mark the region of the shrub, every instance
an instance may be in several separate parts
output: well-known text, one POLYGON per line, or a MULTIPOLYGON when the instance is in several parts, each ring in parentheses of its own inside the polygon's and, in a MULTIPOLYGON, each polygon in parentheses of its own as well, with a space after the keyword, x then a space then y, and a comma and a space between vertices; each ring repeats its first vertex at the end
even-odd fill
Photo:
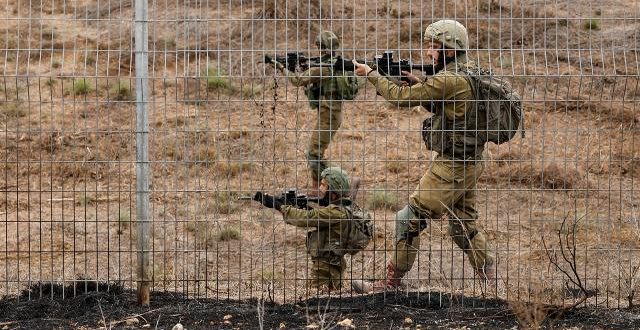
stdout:
POLYGON ((583 23, 583 28, 586 30, 600 30, 600 24, 599 20, 593 19, 589 19, 583 23))
POLYGON ((396 210, 398 202, 398 198, 396 194, 385 190, 376 190, 371 194, 367 200, 368 207, 372 209, 383 209, 396 210))
POLYGON ((208 68, 206 78, 207 89, 211 91, 215 90, 226 89, 233 89, 230 81, 227 77, 223 76, 219 71, 213 68, 208 68))
POLYGON ((216 237, 218 241, 223 242, 225 241, 238 240, 240 239, 240 233, 238 229, 228 227, 223 229, 218 233, 216 237))
POLYGON ((130 82, 126 81, 121 81, 121 80, 116 83, 116 84, 112 86, 110 93, 113 99, 118 101, 133 100, 133 97, 130 82))
POLYGON ((74 81, 73 86, 73 91, 75 95, 83 95, 89 93, 93 88, 89 82, 84 78, 77 80, 74 81))

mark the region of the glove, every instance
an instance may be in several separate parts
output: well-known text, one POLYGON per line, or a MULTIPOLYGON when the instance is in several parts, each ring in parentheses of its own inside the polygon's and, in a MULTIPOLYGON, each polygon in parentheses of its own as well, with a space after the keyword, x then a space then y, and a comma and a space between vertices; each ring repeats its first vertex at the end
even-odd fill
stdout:
POLYGON ((269 194, 266 194, 260 191, 257 191, 252 199, 261 203, 266 207, 271 208, 273 208, 279 211, 281 211, 281 209, 282 203, 269 194))
POLYGON ((264 63, 267 64, 274 64, 277 62, 269 55, 265 54, 264 57, 264 63))

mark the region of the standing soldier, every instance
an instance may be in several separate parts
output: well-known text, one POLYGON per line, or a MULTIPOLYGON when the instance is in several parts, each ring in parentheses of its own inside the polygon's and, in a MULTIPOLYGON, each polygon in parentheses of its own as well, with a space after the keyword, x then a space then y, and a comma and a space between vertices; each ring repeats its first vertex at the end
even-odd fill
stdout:
POLYGON ((321 172, 319 189, 323 196, 320 202, 320 207, 309 209, 298 208, 294 205, 284 205, 282 200, 259 191, 255 193, 253 199, 260 202, 267 207, 273 208, 281 212, 286 223, 294 226, 315 229, 307 233, 306 246, 312 261, 311 273, 313 278, 312 283, 323 293, 341 288, 342 277, 346 264, 344 256, 346 253, 353 254, 365 248, 371 238, 373 233, 370 220, 349 198, 349 194, 356 195, 350 188, 349 179, 346 173, 338 167, 328 167, 321 172))
POLYGON ((475 185, 484 168, 482 154, 486 140, 479 138, 478 129, 469 129, 467 119, 474 118, 475 107, 472 87, 466 77, 466 73, 479 68, 466 57, 469 42, 467 30, 460 22, 452 20, 440 20, 428 26, 425 31, 424 40, 427 47, 426 52, 435 65, 436 74, 423 82, 407 72, 402 72, 417 84, 410 86, 397 86, 366 65, 354 62, 356 75, 367 77, 385 99, 407 105, 423 105, 434 114, 429 125, 423 125, 423 137, 428 148, 440 154, 433 160, 430 168, 422 177, 415 191, 409 198, 408 204, 396 214, 396 240, 395 251, 388 264, 386 278, 377 282, 353 281, 354 290, 361 293, 398 288, 401 283, 401 279, 412 267, 420 246, 420 232, 427 227, 429 219, 436 219, 449 214, 448 233, 456 244, 465 252, 472 267, 482 280, 495 280, 494 252, 477 223, 478 213, 475 207, 475 185))
MULTIPOLYGON (((311 67, 302 72, 293 72, 266 55, 265 62, 271 62, 288 77, 290 82, 295 86, 304 86, 310 107, 318 111, 318 116, 306 150, 305 155, 311 173, 312 189, 308 195, 317 195, 321 172, 328 167, 325 157, 325 152, 336 132, 340 128, 342 120, 342 106, 343 100, 350 100, 354 98, 358 88, 356 77, 346 75, 341 71, 337 72, 330 66, 311 67)), ((339 46, 339 39, 332 31, 322 31, 315 40, 315 45, 319 48, 322 63, 331 64, 335 62, 336 50, 339 46)), ((354 181, 359 179, 353 177, 354 181)))

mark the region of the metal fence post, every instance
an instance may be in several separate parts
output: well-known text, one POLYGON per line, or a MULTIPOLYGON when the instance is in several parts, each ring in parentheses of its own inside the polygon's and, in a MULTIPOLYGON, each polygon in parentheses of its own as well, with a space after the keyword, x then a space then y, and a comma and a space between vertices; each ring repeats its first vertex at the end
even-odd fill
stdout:
POLYGON ((148 306, 150 301, 151 273, 150 257, 151 237, 151 225, 149 217, 149 171, 148 138, 148 118, 147 113, 148 91, 148 0, 135 0, 135 64, 136 86, 136 210, 137 232, 137 293, 138 303, 148 306))

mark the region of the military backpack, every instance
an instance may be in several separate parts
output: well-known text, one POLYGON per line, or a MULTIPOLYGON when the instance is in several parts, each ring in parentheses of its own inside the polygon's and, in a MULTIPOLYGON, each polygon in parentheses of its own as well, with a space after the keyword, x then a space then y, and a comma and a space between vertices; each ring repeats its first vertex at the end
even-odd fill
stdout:
POLYGON ((310 84, 305 89, 305 93, 308 97, 311 108, 318 108, 320 99, 322 97, 333 100, 353 100, 355 97, 359 89, 359 84, 357 78, 351 73, 340 71, 332 71, 330 79, 324 79, 319 83, 310 84))
POLYGON ((355 204, 351 205, 353 206, 346 207, 352 220, 349 223, 344 229, 342 233, 343 237, 347 237, 343 246, 344 252, 352 255, 360 251, 364 250, 371 240, 373 236, 373 227, 370 215, 364 211, 355 204))
POLYGON ((524 138, 523 116, 521 98, 506 80, 479 68, 462 68, 459 72, 465 77, 471 88, 473 95, 473 111, 469 111, 465 116, 464 120, 450 122, 443 113, 443 102, 432 102, 431 107, 435 115, 424 120, 422 126, 422 137, 428 149, 452 156, 464 159, 478 157, 477 152, 484 143, 489 142, 501 144, 511 140, 520 128, 524 138))
POLYGON ((521 99, 519 94, 513 90, 509 82, 501 77, 493 75, 489 71, 477 67, 464 70, 465 76, 471 87, 475 101, 474 103, 477 116, 477 128, 482 131, 486 131, 486 136, 481 136, 482 140, 499 144, 505 143, 512 139, 520 128, 524 138, 523 115, 521 99))

